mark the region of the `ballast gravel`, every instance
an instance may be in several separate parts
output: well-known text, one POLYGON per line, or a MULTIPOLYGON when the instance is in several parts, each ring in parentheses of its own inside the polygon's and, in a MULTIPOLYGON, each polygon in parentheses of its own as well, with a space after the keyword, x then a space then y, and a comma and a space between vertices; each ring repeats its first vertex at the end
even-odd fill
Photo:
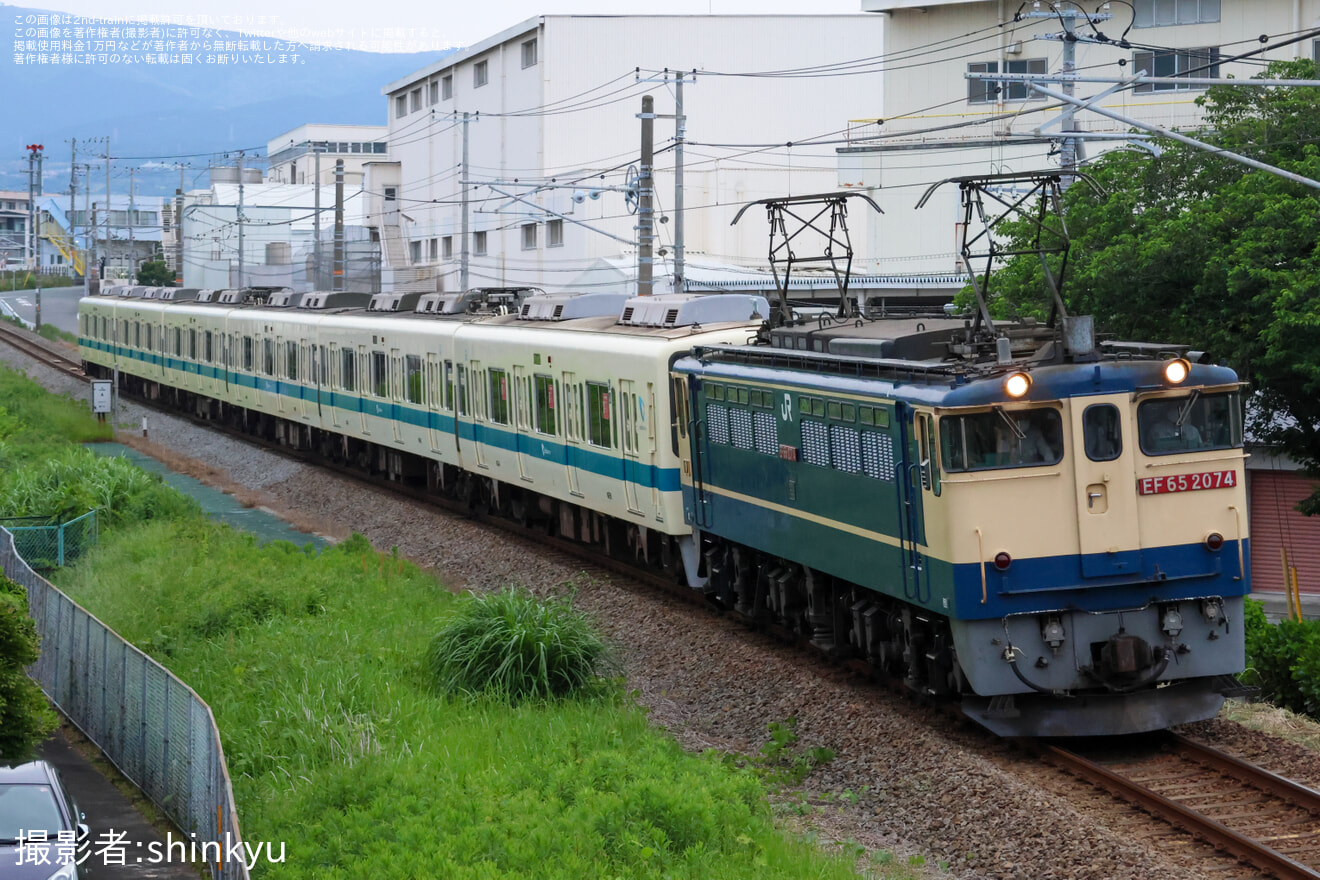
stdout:
MULTIPOLYGON (((623 655, 628 684, 652 719, 688 748, 755 755, 768 740, 768 724, 796 721, 795 755, 820 746, 835 754, 794 789, 776 793, 774 807, 793 828, 813 832, 824 848, 863 853, 857 867, 866 875, 888 860, 929 876, 1039 880, 1169 880, 1256 876, 1168 827, 933 711, 702 607, 600 571, 584 571, 581 563, 441 510, 297 462, 130 402, 121 402, 115 421, 126 439, 139 434, 145 416, 150 442, 189 460, 193 474, 336 537, 358 530, 384 551, 392 547, 455 587, 485 591, 516 583, 542 593, 576 589, 576 602, 594 614, 623 655)), ((1190 733, 1305 781, 1320 775, 1312 752, 1226 721, 1193 726, 1190 733)), ((89 387, 0 345, 0 360, 25 369, 48 389, 86 399, 89 387)))

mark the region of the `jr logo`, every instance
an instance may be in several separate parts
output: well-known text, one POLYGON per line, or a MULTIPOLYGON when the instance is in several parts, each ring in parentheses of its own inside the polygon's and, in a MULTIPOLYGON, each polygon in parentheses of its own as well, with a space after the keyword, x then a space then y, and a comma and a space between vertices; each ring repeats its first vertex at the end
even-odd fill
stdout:
POLYGON ((792 414, 792 402, 790 392, 785 392, 783 396, 783 401, 781 407, 781 419, 786 422, 791 420, 792 414))

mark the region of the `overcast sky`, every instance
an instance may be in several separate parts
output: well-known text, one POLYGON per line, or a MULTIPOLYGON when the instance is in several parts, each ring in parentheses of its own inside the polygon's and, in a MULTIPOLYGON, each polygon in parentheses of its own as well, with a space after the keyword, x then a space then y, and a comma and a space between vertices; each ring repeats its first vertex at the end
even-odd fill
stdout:
POLYGON ((538 14, 805 14, 859 14, 861 0, 675 0, 661 4, 636 0, 499 0, 492 2, 464 2, 457 0, 318 0, 311 4, 295 0, 47 0, 41 3, 28 0, 23 4, 86 16, 142 19, 151 16, 208 16, 210 26, 351 48, 382 50, 382 45, 365 45, 385 37, 399 40, 403 45, 389 47, 396 51, 424 51, 453 46, 465 46, 538 14), (411 30, 390 35, 381 34, 384 28, 411 30))

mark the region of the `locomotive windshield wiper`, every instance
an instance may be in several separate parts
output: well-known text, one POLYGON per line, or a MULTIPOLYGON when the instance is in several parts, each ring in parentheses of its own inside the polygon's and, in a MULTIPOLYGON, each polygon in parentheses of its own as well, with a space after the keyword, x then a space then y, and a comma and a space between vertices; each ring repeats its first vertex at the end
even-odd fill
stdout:
POLYGON ((1193 406, 1201 394, 1201 389, 1193 389, 1189 395, 1185 404, 1180 408, 1176 422, 1176 426, 1181 428, 1189 415, 1193 406))
POLYGON ((1020 428, 1016 421, 1008 415, 1002 406, 996 406, 992 408, 1008 426, 1016 438, 1020 441, 1026 439, 1026 433, 1024 429, 1020 428))

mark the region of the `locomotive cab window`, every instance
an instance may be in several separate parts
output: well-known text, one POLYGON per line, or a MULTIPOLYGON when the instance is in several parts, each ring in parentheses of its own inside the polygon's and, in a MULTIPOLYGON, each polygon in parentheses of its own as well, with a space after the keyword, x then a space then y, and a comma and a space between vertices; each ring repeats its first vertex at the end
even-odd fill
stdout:
POLYGON ((1111 404, 1097 404, 1086 408, 1083 415, 1083 428, 1086 457, 1093 461, 1100 462, 1116 460, 1123 452, 1120 416, 1117 407, 1111 404))
POLYGON ((1243 446, 1243 436, 1240 405, 1237 393, 1204 394, 1194 389, 1189 395, 1146 400, 1139 405, 1137 415, 1140 446, 1143 453, 1154 456, 1194 451, 1218 450, 1243 446))
POLYGON ((1061 418, 1056 410, 1047 408, 1009 411, 997 407, 991 411, 957 416, 944 416, 940 421, 940 437, 944 470, 951 472, 963 472, 1002 468, 1035 467, 1055 465, 1062 459, 1063 447, 1061 418))

